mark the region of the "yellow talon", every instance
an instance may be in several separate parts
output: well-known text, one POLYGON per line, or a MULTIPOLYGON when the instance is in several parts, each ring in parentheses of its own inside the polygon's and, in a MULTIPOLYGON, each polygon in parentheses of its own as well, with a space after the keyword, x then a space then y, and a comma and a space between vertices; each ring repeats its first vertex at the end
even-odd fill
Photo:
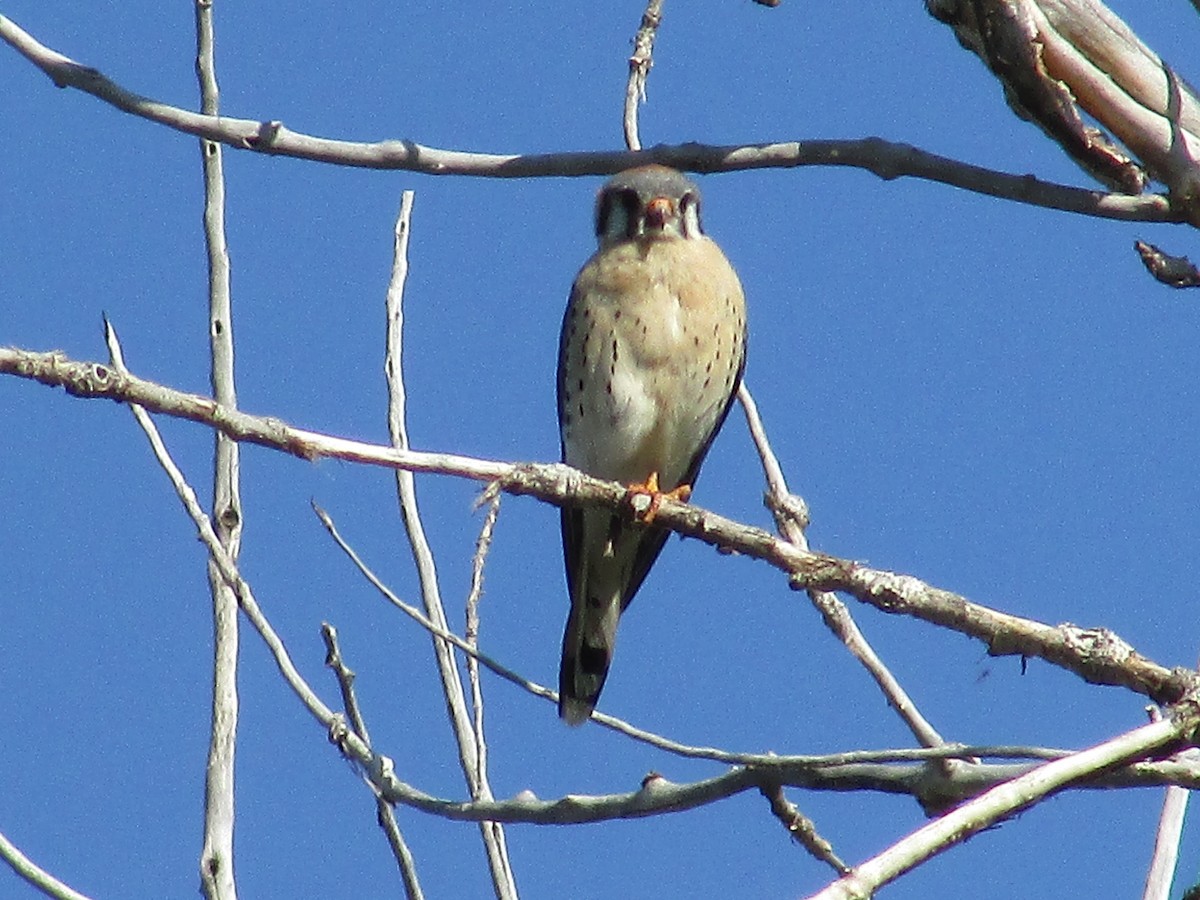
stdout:
POLYGON ((644 524, 651 524, 656 516, 664 497, 680 502, 687 502, 692 492, 692 486, 687 484, 680 485, 669 491, 661 491, 657 470, 650 473, 645 482, 630 484, 627 489, 630 495, 631 505, 634 496, 642 494, 649 496, 649 505, 643 513, 634 508, 634 519, 644 524))

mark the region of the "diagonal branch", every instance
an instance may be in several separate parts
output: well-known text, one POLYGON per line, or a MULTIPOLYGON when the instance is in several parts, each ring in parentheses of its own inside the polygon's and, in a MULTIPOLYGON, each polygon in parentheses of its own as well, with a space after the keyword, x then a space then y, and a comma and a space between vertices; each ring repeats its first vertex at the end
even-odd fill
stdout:
MULTIPOLYGON (((723 775, 690 784, 676 785, 662 778, 648 780, 638 792, 602 797, 567 796, 554 801, 539 801, 526 791, 511 801, 449 801, 432 796, 396 779, 390 759, 375 753, 356 732, 346 728, 342 717, 329 708, 316 694, 296 669, 283 643, 262 612, 248 583, 244 580, 176 464, 172 460, 153 422, 143 407, 131 403, 131 409, 150 440, 151 446, 216 566, 236 594, 240 608, 263 639, 288 685, 348 758, 358 763, 387 802, 402 803, 446 818, 465 821, 494 821, 560 824, 646 816, 692 808, 751 789, 772 785, 810 786, 830 779, 831 771, 823 768, 798 773, 777 767, 757 768, 737 767, 723 775)), ((878 788, 887 774, 868 767, 849 766, 849 779, 836 789, 847 789, 852 780, 862 787, 878 788)), ((115 365, 123 366, 116 335, 109 328, 108 335, 115 365)))
MULTIPOLYGON (((481 501, 487 503, 487 509, 472 559, 471 570, 471 581, 465 604, 464 632, 467 643, 477 649, 480 627, 479 605, 483 594, 483 575, 486 558, 490 548, 500 509, 501 494, 490 485, 481 501)), ((476 753, 477 779, 483 779, 487 770, 488 752, 484 728, 484 703, 478 658, 468 655, 466 661, 471 692, 472 720, 472 730, 476 753)))
POLYGON ((56 900, 91 900, 88 896, 76 891, 40 867, 16 847, 4 834, 0 833, 0 858, 11 867, 14 873, 45 895, 56 900))
POLYGON ((1150 754, 1191 734, 1200 722, 1193 703, 1177 717, 1151 723, 1092 748, 1046 764, 1013 781, 1002 784, 923 827, 817 894, 811 900, 847 900, 873 896, 876 890, 948 848, 965 840, 997 822, 1031 806, 1043 798, 1060 791, 1077 780, 1108 768, 1150 754))
MULTIPOLYGON (((675 755, 776 772, 791 785, 819 789, 843 790, 865 788, 914 796, 930 814, 944 810, 992 786, 1025 773, 1031 766, 955 765, 951 763, 981 759, 1058 759, 1070 755, 1070 751, 1023 747, 976 747, 945 743, 936 748, 860 751, 820 755, 791 755, 733 752, 716 748, 685 745, 634 726, 618 718, 596 712, 594 722, 646 744, 675 755), (872 764, 899 762, 938 762, 939 766, 885 767, 872 764)), ((525 678, 481 651, 474 642, 439 628, 414 607, 396 596, 360 557, 339 532, 328 513, 314 504, 314 510, 328 533, 363 575, 387 600, 427 630, 506 681, 538 697, 557 705, 557 694, 525 678)), ((1178 759, 1168 762, 1142 765, 1111 782, 1102 779, 1091 783, 1094 787, 1171 784, 1200 785, 1200 765, 1178 759)))
MULTIPOLYGON (((827 626, 843 643, 874 679, 890 705, 900 716, 920 743, 926 747, 942 746, 947 742, 919 711, 911 698, 867 641, 845 605, 833 593, 811 590, 807 593, 827 626)), ((738 400, 743 409, 749 430, 759 454, 768 486, 765 503, 772 512, 779 533, 797 548, 808 552, 809 546, 804 531, 808 523, 808 509, 803 499, 790 493, 781 467, 770 445, 756 404, 744 380, 738 389, 738 400)))
POLYGON ((873 138, 857 140, 821 140, 720 146, 694 143, 656 147, 648 151, 578 152, 521 155, 469 153, 423 146, 409 139, 360 143, 321 138, 292 131, 279 122, 207 116, 149 99, 124 89, 98 72, 40 44, 10 20, 0 15, 0 37, 44 72, 60 87, 75 87, 131 114, 180 131, 239 149, 347 166, 415 171, 431 175, 466 175, 500 178, 608 175, 640 163, 657 162, 683 170, 705 173, 804 166, 839 166, 865 169, 884 179, 916 177, 999 198, 1096 217, 1149 222, 1183 222, 1186 216, 1165 196, 1152 194, 1135 196, 1057 185, 1026 175, 1009 174, 953 160, 904 144, 873 138))
MULTIPOLYGON (((655 523, 718 548, 732 549, 765 562, 788 575, 793 588, 843 592, 884 612, 909 616, 971 636, 987 645, 989 654, 1040 658, 1073 672, 1090 683, 1121 686, 1147 696, 1161 705, 1169 705, 1200 686, 1200 674, 1185 668, 1169 669, 1143 657, 1111 630, 1064 625, 1054 626, 1000 612, 909 576, 871 568, 848 560, 800 549, 762 529, 736 522, 699 507, 665 498, 655 523)), ((628 505, 624 486, 595 479, 561 464, 504 463, 450 454, 407 451, 296 429, 276 419, 258 417, 225 408, 206 397, 176 391, 99 363, 71 361, 62 354, 0 348, 0 374, 12 374, 62 388, 76 396, 134 402, 154 411, 207 424, 240 441, 249 441, 307 459, 330 457, 417 472, 434 472, 498 484, 499 489, 510 494, 531 496, 557 506, 588 505, 619 509, 628 505)))
POLYGON ((787 799, 780 785, 760 788, 761 792, 768 801, 773 815, 785 828, 791 837, 816 859, 829 865, 842 875, 849 874, 851 870, 835 853, 831 844, 818 833, 812 820, 793 803, 787 799))

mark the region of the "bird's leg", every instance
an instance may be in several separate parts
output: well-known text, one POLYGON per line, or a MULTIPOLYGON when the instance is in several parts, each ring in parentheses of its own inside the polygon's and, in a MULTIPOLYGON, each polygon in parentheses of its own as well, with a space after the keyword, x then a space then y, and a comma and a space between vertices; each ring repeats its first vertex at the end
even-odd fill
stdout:
POLYGON ((689 499, 692 492, 692 485, 682 484, 669 491, 661 491, 657 471, 652 471, 644 482, 631 484, 627 488, 629 501, 634 514, 635 520, 647 525, 652 523, 664 497, 680 502, 685 502, 689 499), (635 498, 640 495, 646 495, 650 500, 645 510, 639 510, 635 502, 635 498))

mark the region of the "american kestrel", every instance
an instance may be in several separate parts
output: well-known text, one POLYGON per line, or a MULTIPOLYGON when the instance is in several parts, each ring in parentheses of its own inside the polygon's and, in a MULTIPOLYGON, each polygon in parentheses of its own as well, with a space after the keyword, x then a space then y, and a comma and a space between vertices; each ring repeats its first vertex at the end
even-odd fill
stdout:
MULTIPOLYGON (((745 302, 739 279, 721 250, 700 228, 700 194, 695 184, 674 169, 649 164, 614 175, 599 192, 594 215, 599 248, 575 278, 564 320, 560 342, 557 391, 563 461, 597 478, 620 482, 653 498, 661 491, 686 500, 708 448, 726 417, 742 376, 745 358, 745 302)), ((564 637, 560 677, 559 716, 574 726, 591 717, 611 662, 619 617, 636 593, 664 545, 668 532, 649 524, 652 512, 639 521, 602 509, 563 508, 561 522, 571 608, 564 637)))

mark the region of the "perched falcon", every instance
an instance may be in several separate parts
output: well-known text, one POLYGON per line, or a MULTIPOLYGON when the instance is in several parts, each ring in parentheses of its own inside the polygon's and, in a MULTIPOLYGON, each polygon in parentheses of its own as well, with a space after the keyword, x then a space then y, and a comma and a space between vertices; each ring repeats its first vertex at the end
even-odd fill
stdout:
MULTIPOLYGON (((660 165, 646 165, 615 175, 599 192, 594 216, 599 248, 578 274, 571 292, 560 339, 557 391, 563 462, 598 478, 619 482, 655 497, 660 491, 685 500, 712 441, 726 417, 742 377, 746 341, 744 296, 738 277, 717 244, 703 234, 700 222, 700 195, 696 185, 679 172, 660 165)), ((564 638, 560 676, 559 716, 574 726, 591 717, 611 663, 619 617, 636 593, 665 543, 668 532, 642 521, 601 509, 562 509, 562 534, 571 607, 564 638)))

